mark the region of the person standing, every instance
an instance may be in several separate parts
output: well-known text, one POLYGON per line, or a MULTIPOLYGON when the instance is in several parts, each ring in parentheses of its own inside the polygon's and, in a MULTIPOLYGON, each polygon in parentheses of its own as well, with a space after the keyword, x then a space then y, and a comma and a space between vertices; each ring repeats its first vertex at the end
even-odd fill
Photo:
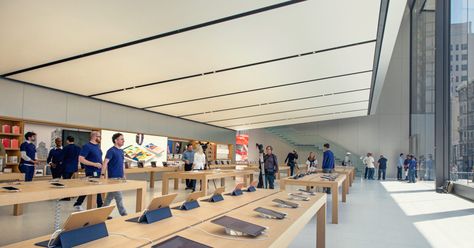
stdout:
POLYGON ((293 152, 288 153, 287 158, 286 156, 285 162, 290 168, 290 176, 293 176, 294 174, 294 170, 296 162, 297 158, 298 160, 298 155, 296 151, 297 150, 293 150, 293 152))
POLYGON ((362 163, 363 163, 365 167, 364 172, 364 179, 367 179, 368 177, 368 173, 369 171, 367 163, 367 160, 369 156, 369 153, 367 153, 365 157, 361 157, 362 161, 362 163))
POLYGON ((402 174, 404 163, 404 159, 403 155, 405 154, 401 153, 400 154, 400 155, 398 159, 397 170, 397 180, 402 180, 402 174))
POLYGON ((432 180, 433 165, 433 161, 432 154, 428 154, 427 158, 425 162, 426 168, 426 174, 425 176, 427 180, 432 180))
POLYGON ((23 142, 20 146, 20 152, 21 156, 20 165, 20 171, 25 174, 25 182, 32 181, 35 171, 36 165, 38 162, 36 158, 36 147, 34 143, 36 140, 36 133, 32 132, 27 132, 25 135, 25 142, 23 142))
POLYGON ((409 158, 408 175, 409 183, 415 183, 416 181, 415 177, 415 173, 417 165, 415 158, 413 155, 410 155, 409 158))
POLYGON ((67 145, 63 148, 63 169, 64 167, 63 175, 63 179, 71 179, 74 174, 74 173, 78 171, 79 156, 81 149, 80 147, 74 144, 75 139, 71 136, 67 136, 66 141, 67 145))
MULTIPOLYGON (((185 171, 191 171, 193 167, 194 157, 195 153, 193 150, 193 146, 192 144, 188 144, 186 148, 186 150, 183 154, 182 159, 184 161, 185 165, 185 171)), ((186 190, 194 188, 193 187, 190 179, 186 179, 186 190)))
MULTIPOLYGON (((194 154, 193 163, 193 168, 191 169, 198 170, 204 170, 206 161, 206 157, 203 151, 203 149, 201 145, 198 145, 194 154)), ((193 193, 194 191, 195 193, 196 184, 196 180, 191 180, 190 185, 193 193)), ((201 188, 202 186, 202 181, 201 183, 201 188)))
MULTIPOLYGON (((112 136, 112 140, 114 144, 106 153, 105 159, 103 163, 102 177, 107 178, 120 179, 125 178, 124 171, 124 156, 123 151, 121 148, 124 144, 124 138, 122 133, 116 133, 112 136)), ((114 198, 120 215, 123 216, 127 215, 127 212, 124 206, 123 201, 123 196, 121 191, 117 191, 115 192, 109 192, 106 197, 104 204, 104 206, 109 206, 114 198)))
MULTIPOLYGON (((90 135, 90 141, 82 147, 81 151, 79 155, 79 161, 85 169, 85 173, 87 177, 100 178, 102 165, 102 152, 100 148, 101 136, 100 131, 92 131, 90 135)), ((74 205, 75 211, 83 211, 82 204, 86 197, 85 195, 79 197, 74 205)), ((102 199, 101 194, 97 194, 97 207, 102 207, 103 203, 102 199)))
POLYGON ((387 164, 388 160, 382 155, 380 155, 380 157, 378 161, 378 180, 381 180, 381 176, 384 181, 386 178, 386 174, 387 164))
POLYGON ((317 165, 318 165, 318 161, 317 161, 315 153, 311 152, 310 153, 306 162, 307 168, 307 172, 312 172, 316 171, 317 165))
POLYGON ((410 161, 410 156, 411 155, 407 154, 405 159, 404 162, 405 179, 406 180, 408 181, 408 169, 410 161))
POLYGON ((270 189, 274 189, 275 172, 276 173, 278 173, 278 164, 277 157, 274 153, 273 155, 273 150, 272 146, 267 146, 266 149, 266 153, 264 157, 265 179, 267 184, 270 189))
POLYGON ((367 167, 368 171, 368 177, 366 177, 370 180, 374 180, 375 168, 374 161, 375 163, 374 157, 373 159, 372 153, 368 153, 366 158, 365 159, 365 163, 367 167))
POLYGON ((62 142, 61 138, 57 137, 56 139, 55 137, 55 147, 51 149, 48 155, 47 160, 47 164, 50 165, 52 175, 53 179, 60 178, 61 178, 62 175, 64 170, 62 162, 63 158, 63 155, 62 142))
POLYGON ((352 161, 351 163, 350 157, 351 153, 349 152, 347 152, 342 163, 342 166, 352 166, 352 161))
MULTIPOLYGON (((333 173, 334 168, 335 164, 335 160, 333 152, 330 149, 330 144, 326 143, 323 146, 323 160, 322 165, 323 173, 333 173)), ((323 188, 323 192, 324 190, 327 194, 331 194, 331 189, 329 188, 323 188)))

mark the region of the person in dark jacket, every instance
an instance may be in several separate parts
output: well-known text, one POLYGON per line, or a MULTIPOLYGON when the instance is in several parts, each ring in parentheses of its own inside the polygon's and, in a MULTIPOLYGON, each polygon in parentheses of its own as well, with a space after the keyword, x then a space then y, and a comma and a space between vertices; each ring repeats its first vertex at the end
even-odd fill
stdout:
POLYGON ((70 136, 69 135, 66 139, 66 141, 67 145, 63 148, 63 169, 64 167, 63 175, 63 179, 71 179, 74 174, 74 173, 78 171, 79 156, 81 149, 79 146, 75 145, 75 141, 74 137, 70 136))
POLYGON ((297 158, 298 160, 298 155, 296 151, 294 149, 293 152, 289 153, 288 154, 285 160, 285 162, 290 168, 290 176, 293 176, 294 174, 294 170, 296 163, 297 158))
POLYGON ((383 155, 380 155, 380 157, 378 161, 378 180, 382 179, 381 178, 381 176, 384 181, 386 178, 387 161, 388 161, 383 155))
POLYGON ((270 189, 274 189, 274 185, 275 175, 278 171, 278 165, 277 156, 272 153, 273 152, 273 148, 271 146, 267 146, 266 149, 266 153, 264 157, 265 178, 268 186, 270 189))
POLYGON ((52 176, 53 179, 60 178, 62 178, 61 177, 63 173, 63 163, 62 165, 63 155, 62 142, 61 138, 57 137, 56 139, 55 137, 55 147, 50 150, 47 159, 47 164, 50 165, 52 176))
MULTIPOLYGON (((323 173, 333 173, 335 164, 335 160, 333 152, 330 149, 330 144, 326 143, 323 146, 323 158, 322 165, 323 173)), ((327 194, 331 194, 331 189, 329 188, 323 188, 323 191, 327 193, 327 194)))

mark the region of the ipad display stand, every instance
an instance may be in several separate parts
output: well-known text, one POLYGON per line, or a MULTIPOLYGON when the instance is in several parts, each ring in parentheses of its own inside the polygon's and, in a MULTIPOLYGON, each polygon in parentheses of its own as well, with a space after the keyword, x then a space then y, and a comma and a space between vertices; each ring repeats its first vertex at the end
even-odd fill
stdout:
POLYGON ((210 198, 210 202, 216 202, 223 201, 224 199, 222 195, 223 194, 217 194, 219 195, 214 195, 210 198))
POLYGON ((162 207, 164 208, 159 208, 151 211, 147 211, 144 216, 140 222, 144 222, 148 224, 149 224, 168 218, 172 217, 172 215, 171 211, 169 207, 162 207))
POLYGON ((240 189, 236 189, 230 194, 233 196, 238 196, 243 194, 242 190, 240 189))
POLYGON ((195 200, 195 201, 188 202, 184 202, 180 208, 182 210, 189 210, 200 207, 199 203, 195 200))
POLYGON ((249 186, 247 189, 247 192, 255 192, 256 190, 257 189, 253 186, 249 186))
MULTIPOLYGON (((105 222, 101 223, 76 229, 60 233, 58 237, 58 242, 53 247, 58 247, 67 248, 77 246, 89 242, 109 236, 105 222)), ((48 247, 49 240, 34 244, 43 247, 48 247)))

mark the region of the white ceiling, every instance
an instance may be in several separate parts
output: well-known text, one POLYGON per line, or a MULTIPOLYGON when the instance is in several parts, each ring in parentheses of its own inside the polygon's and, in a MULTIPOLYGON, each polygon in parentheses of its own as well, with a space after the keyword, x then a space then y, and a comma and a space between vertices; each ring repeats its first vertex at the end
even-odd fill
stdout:
MULTIPOLYGON (((7 77, 51 88, 197 121, 234 129, 247 129, 367 115, 374 59, 380 0, 344 1, 309 0, 280 7, 144 42, 11 75, 7 77)), ((141 39, 280 3, 285 1, 133 1, 129 0, 111 1, 42 1, 26 0, 14 1, 0 0, 0 28, 2 32, 0 43, 0 75, 108 47, 141 39)))

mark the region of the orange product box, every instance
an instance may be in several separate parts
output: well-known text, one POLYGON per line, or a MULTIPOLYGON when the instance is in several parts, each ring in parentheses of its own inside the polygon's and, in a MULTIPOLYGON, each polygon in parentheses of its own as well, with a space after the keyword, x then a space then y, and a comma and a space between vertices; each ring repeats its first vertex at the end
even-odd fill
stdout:
POLYGON ((20 127, 18 126, 12 126, 12 133, 15 134, 20 134, 20 127))
POLYGON ((11 139, 11 148, 18 149, 19 147, 19 143, 18 139, 11 139))

